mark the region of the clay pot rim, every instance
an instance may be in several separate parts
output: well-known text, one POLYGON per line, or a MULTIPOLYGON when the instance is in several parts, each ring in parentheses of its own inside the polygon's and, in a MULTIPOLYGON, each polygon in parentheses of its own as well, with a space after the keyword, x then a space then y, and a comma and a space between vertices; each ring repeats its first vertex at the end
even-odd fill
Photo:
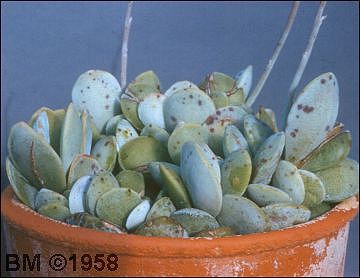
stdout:
POLYGON ((72 226, 43 216, 28 208, 15 199, 10 185, 2 192, 1 201, 1 213, 5 220, 20 229, 27 231, 30 236, 58 245, 63 245, 71 247, 85 246, 90 250, 99 250, 110 253, 117 252, 123 254, 140 256, 173 257, 222 257, 243 254, 247 255, 309 243, 337 232, 342 227, 352 220, 358 212, 358 195, 345 200, 323 215, 306 223, 293 226, 282 230, 219 238, 181 238, 149 237, 130 234, 117 234, 107 233, 85 228, 72 226))

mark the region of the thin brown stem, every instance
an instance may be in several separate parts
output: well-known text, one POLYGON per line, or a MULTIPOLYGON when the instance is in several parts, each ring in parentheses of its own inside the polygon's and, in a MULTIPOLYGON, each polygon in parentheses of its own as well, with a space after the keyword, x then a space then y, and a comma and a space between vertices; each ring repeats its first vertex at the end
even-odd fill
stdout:
POLYGON ((321 1, 320 4, 314 23, 312 32, 310 36, 309 40, 304 53, 303 53, 301 61, 295 74, 289 89, 291 102, 292 101, 293 103, 295 92, 298 86, 304 71, 309 59, 315 42, 320 29, 322 23, 326 16, 322 16, 326 3, 326 1, 321 1))
POLYGON ((284 45, 289 34, 295 19, 300 3, 300 1, 295 1, 293 4, 291 11, 289 15, 288 20, 283 33, 279 41, 276 46, 272 56, 267 65, 263 73, 251 94, 249 96, 246 102, 246 105, 250 107, 255 101, 262 89, 280 53, 284 45))
POLYGON ((120 83, 122 90, 125 88, 127 80, 127 69, 128 49, 128 43, 130 31, 132 20, 131 13, 133 1, 129 1, 126 13, 125 19, 123 36, 122 45, 121 66, 121 74, 120 83))

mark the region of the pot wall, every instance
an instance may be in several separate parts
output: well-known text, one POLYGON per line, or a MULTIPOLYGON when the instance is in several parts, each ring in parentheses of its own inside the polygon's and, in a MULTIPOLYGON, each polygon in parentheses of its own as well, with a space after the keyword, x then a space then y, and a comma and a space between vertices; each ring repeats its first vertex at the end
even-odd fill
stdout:
POLYGON ((78 276, 82 275, 115 276, 339 276, 343 275, 350 220, 356 215, 358 208, 358 203, 355 197, 349 199, 340 204, 330 212, 314 221, 279 231, 224 238, 210 239, 178 239, 146 237, 125 234, 121 235, 99 232, 93 230, 70 226, 41 216, 14 200, 9 186, 2 195, 2 214, 4 218, 4 234, 8 253, 27 254, 31 257, 37 254, 41 254, 41 263, 40 272, 32 271, 11 272, 15 276, 26 276, 30 275, 39 276, 78 276), (118 268, 114 271, 109 271, 106 266, 102 271, 98 271, 93 267, 88 271, 82 271, 80 257, 84 254, 90 254, 93 260, 96 254, 108 254, 116 253, 118 268), (78 256, 76 271, 73 271, 72 261, 68 261, 67 265, 63 270, 58 272, 51 269, 48 264, 50 257, 55 254, 61 254, 68 258, 73 254, 78 256))

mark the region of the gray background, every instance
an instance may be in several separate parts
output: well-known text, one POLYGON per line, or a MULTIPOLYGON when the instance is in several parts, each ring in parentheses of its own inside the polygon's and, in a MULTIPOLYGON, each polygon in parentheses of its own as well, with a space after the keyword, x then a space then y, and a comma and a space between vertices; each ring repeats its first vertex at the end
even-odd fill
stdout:
MULTIPOLYGON (((47 106, 54 109, 66 107, 71 99, 72 86, 79 74, 89 69, 104 69, 119 77, 120 48, 126 3, 112 2, 63 2, 51 3, 21 2, 1 2, 1 103, 1 186, 7 185, 3 164, 6 156, 6 141, 9 128, 18 121, 28 119, 38 107, 47 106)), ((189 80, 198 83, 210 71, 220 71, 232 76, 249 64, 253 64, 255 81, 259 78, 282 32, 292 3, 288 2, 153 2, 139 2, 134 4, 133 11, 134 20, 130 37, 128 79, 132 79, 141 72, 151 69, 157 73, 165 90, 176 80, 189 80)), ((359 87, 359 47, 358 43, 359 21, 358 2, 329 2, 325 10, 327 17, 321 29, 310 60, 304 74, 300 87, 323 72, 331 71, 336 74, 340 88, 340 112, 338 118, 353 134, 353 145, 350 156, 358 161, 359 87)), ((280 122, 288 98, 287 90, 307 42, 319 2, 303 2, 288 40, 255 106, 262 104, 274 109, 280 122)), ((346 263, 345 276, 359 276, 358 216, 351 226, 346 263)))

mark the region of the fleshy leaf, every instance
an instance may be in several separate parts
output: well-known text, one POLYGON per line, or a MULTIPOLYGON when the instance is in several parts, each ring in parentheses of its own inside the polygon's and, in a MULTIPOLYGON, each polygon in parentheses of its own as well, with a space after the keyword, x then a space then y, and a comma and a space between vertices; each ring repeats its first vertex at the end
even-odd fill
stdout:
POLYGON ((252 65, 248 65, 244 70, 239 72, 236 76, 235 78, 236 80, 236 84, 237 88, 241 88, 243 90, 244 98, 246 99, 249 94, 251 87, 252 83, 253 69, 252 65))
POLYGON ((11 128, 8 141, 8 150, 10 159, 16 168, 17 169, 21 169, 21 173, 30 184, 38 188, 44 187, 57 192, 63 192, 66 188, 66 181, 62 163, 59 157, 52 147, 51 147, 41 135, 36 132, 24 122, 19 122, 11 128))
POLYGON ((120 149, 118 157, 120 166, 124 169, 129 169, 131 170, 137 167, 146 165, 151 162, 156 161, 161 161, 170 162, 170 158, 167 149, 158 141, 150 137, 140 136, 128 142, 120 149))
POLYGON ((328 132, 334 125, 338 114, 339 102, 339 87, 335 75, 330 72, 319 76, 306 85, 293 104, 287 118, 287 125, 285 131, 286 138, 285 159, 294 163, 298 162, 306 156, 312 151, 325 139, 328 132))
POLYGON ((11 162, 9 158, 6 158, 6 170, 8 178, 9 178, 10 184, 15 194, 18 198, 21 201, 26 205, 33 209, 35 208, 35 198, 38 191, 35 187, 31 186, 28 182, 22 175, 14 166, 11 162))
POLYGON ((100 70, 89 70, 79 76, 74 85, 72 91, 72 101, 76 110, 80 113, 85 110, 89 113, 96 126, 99 131, 103 131, 107 121, 115 115, 120 113, 119 99, 121 92, 121 88, 116 78, 108 72, 100 70))
POLYGON ((164 117, 167 131, 172 131, 178 123, 182 121, 186 123, 196 123, 200 124, 204 122, 208 116, 215 113, 215 106, 213 102, 210 97, 203 92, 194 88, 191 92, 187 92, 179 91, 173 94, 164 101, 163 107, 164 117))
MULTIPOLYGON (((222 199, 222 191, 219 177, 217 171, 214 170, 213 161, 209 159, 207 154, 205 154, 201 147, 196 143, 189 141, 183 145, 181 152, 181 161, 180 165, 181 177, 187 188, 192 201, 195 208, 203 210, 214 216, 218 215, 221 209, 222 199)), ((216 159, 215 155, 212 156, 216 159)), ((216 168, 219 168, 218 164, 216 168)))
POLYGON ((162 94, 158 93, 156 94, 150 94, 147 96, 139 103, 138 108, 138 116, 142 123, 145 125, 151 124, 156 125, 162 128, 165 128, 165 124, 163 112, 163 104, 166 98, 166 96, 162 94))
POLYGON ((217 217, 217 219, 221 225, 230 227, 234 229, 237 234, 245 234, 261 232, 268 230, 268 219, 266 215, 260 207, 259 207, 253 202, 246 198, 239 196, 235 194, 225 194, 223 197, 223 203, 222 208, 220 213, 217 217))
POLYGON ((325 201, 330 202, 339 202, 344 200, 352 196, 357 194, 359 191, 359 166, 357 162, 351 159, 347 158, 334 167, 319 171, 315 173, 321 180, 325 188, 326 193, 325 197, 325 201))

